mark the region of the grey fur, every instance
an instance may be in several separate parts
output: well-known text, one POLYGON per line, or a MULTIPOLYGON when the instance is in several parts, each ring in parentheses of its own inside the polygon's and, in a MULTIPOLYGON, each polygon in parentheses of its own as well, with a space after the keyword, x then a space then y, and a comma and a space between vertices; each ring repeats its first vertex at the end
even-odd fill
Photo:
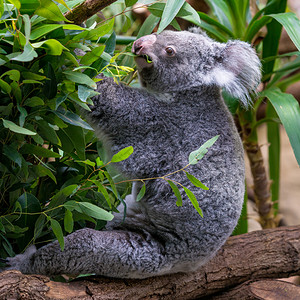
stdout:
POLYGON ((195 150, 207 140, 219 134, 220 138, 197 165, 189 167, 189 171, 211 189, 206 191, 193 187, 182 172, 177 174, 173 178, 193 191, 196 196, 203 211, 204 217, 200 217, 185 195, 182 208, 175 206, 176 198, 168 184, 162 180, 148 181, 145 197, 139 202, 134 201, 139 186, 135 183, 132 195, 127 197, 128 212, 124 224, 121 213, 110 223, 105 231, 97 231, 90 229, 83 229, 71 234, 65 238, 65 251, 61 251, 57 242, 45 246, 35 252, 32 248, 22 256, 10 259, 11 268, 16 268, 25 273, 55 274, 68 273, 74 274, 85 273, 94 273, 106 276, 126 278, 142 278, 170 273, 194 271, 207 262, 223 244, 236 226, 241 211, 244 192, 244 171, 243 148, 232 118, 221 97, 221 88, 225 88, 232 95, 240 98, 245 106, 248 102, 248 92, 254 90, 260 79, 260 64, 255 52, 248 44, 240 41, 231 41, 226 44, 217 43, 204 34, 165 31, 161 34, 143 37, 134 44, 133 51, 140 55, 148 55, 153 62, 148 64, 141 58, 137 58, 140 79, 144 89, 136 89, 121 84, 117 85, 111 79, 105 78, 99 82, 97 90, 100 94, 93 99, 95 105, 88 117, 100 138, 106 140, 114 153, 130 145, 134 147, 134 153, 129 159, 119 164, 121 172, 129 178, 144 178, 161 176, 185 166, 188 162, 189 153, 195 150), (175 55, 168 56, 165 50, 169 45, 176 51, 175 55))

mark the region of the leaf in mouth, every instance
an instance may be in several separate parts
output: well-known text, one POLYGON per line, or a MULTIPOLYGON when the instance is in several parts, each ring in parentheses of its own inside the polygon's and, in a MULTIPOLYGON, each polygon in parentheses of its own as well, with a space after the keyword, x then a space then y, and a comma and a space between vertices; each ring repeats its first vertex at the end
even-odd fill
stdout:
POLYGON ((144 55, 145 59, 146 59, 147 63, 151 64, 153 62, 151 58, 152 57, 147 56, 149 55, 144 55))

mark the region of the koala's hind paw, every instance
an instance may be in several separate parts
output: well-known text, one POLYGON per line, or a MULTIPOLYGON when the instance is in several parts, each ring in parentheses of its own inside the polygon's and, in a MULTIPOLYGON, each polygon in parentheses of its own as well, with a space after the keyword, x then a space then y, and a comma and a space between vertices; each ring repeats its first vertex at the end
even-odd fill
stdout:
POLYGON ((27 248, 25 252, 23 254, 19 254, 13 257, 9 257, 5 259, 1 259, 6 263, 7 266, 3 268, 5 269, 0 269, 0 271, 9 270, 17 270, 22 271, 22 267, 27 260, 36 252, 36 247, 33 245, 31 245, 31 246, 27 248))

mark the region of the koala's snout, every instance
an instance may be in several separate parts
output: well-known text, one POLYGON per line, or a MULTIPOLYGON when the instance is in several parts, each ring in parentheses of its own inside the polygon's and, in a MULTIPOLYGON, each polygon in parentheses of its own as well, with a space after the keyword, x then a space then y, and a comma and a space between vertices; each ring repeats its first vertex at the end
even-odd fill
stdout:
POLYGON ((156 40, 156 35, 152 34, 140 38, 133 43, 132 49, 132 53, 136 54, 137 55, 142 55, 146 54, 146 50, 148 46, 150 46, 154 44, 156 40))

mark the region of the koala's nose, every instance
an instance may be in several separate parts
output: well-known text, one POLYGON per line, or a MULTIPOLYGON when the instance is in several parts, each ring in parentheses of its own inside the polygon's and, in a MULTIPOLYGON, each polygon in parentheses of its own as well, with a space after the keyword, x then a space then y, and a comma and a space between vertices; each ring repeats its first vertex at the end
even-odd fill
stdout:
POLYGON ((143 50, 149 46, 153 45, 155 42, 157 38, 155 34, 151 34, 151 35, 144 36, 140 38, 133 43, 132 49, 132 53, 136 54, 137 55, 142 55, 144 51, 143 50))

